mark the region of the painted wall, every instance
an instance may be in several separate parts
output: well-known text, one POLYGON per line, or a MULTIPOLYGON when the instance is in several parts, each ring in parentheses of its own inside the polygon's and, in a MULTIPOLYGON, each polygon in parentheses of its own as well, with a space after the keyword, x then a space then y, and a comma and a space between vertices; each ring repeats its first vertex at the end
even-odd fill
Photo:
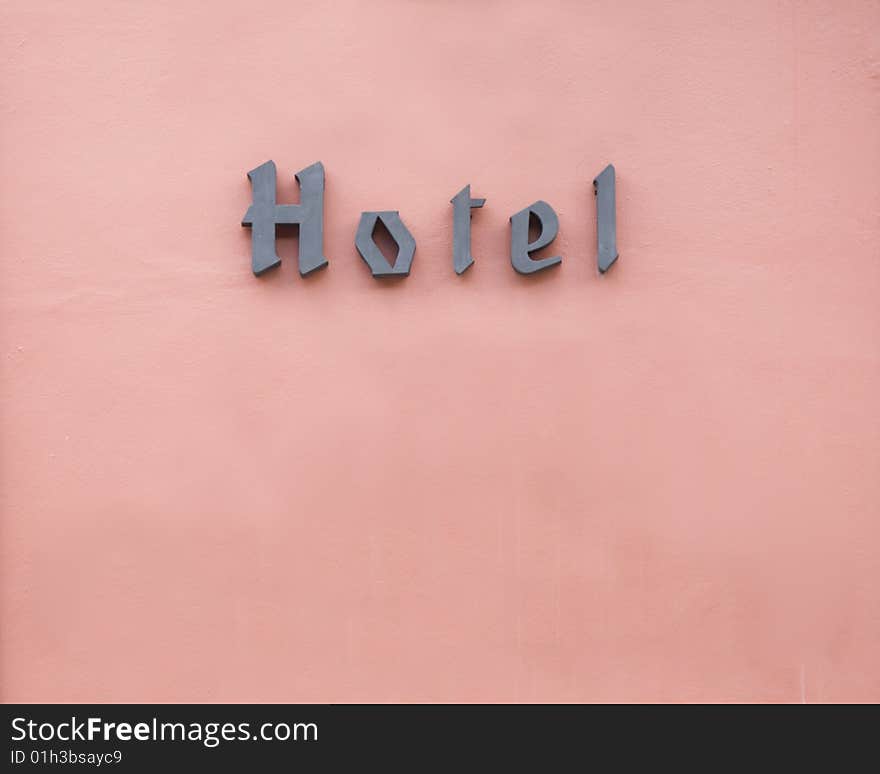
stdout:
POLYGON ((339 2, 7 2, 0 8, 0 343, 2 347, 0 585, 2 700, 285 701, 880 700, 880 3, 872 2, 339 2), (239 222, 251 199, 246 171, 271 158, 279 165, 279 202, 297 201, 293 173, 318 159, 326 165, 325 245, 330 268, 304 280, 296 273, 296 238, 279 239, 282 268, 258 280, 250 272, 250 234, 239 222), (412 275, 404 281, 374 281, 353 247, 359 214, 370 209, 399 209, 418 244, 412 275), (509 266, 509 215, 541 197, 560 214, 562 267, 537 277, 518 277, 509 266), (617 165, 620 262, 603 278, 596 273, 593 177, 609 161, 617 165), (473 220, 474 267, 460 278, 451 271, 451 197, 467 182, 487 203, 473 220))

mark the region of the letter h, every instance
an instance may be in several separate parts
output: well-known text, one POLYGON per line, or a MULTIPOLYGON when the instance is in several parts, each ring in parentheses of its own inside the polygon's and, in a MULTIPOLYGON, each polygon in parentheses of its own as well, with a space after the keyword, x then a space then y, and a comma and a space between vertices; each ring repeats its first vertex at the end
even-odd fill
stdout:
POLYGON ((281 263, 275 251, 275 229, 277 224, 299 224, 299 271, 302 276, 329 264, 323 254, 323 205, 325 176, 323 165, 318 162, 298 172, 295 176, 299 184, 301 203, 297 205, 276 205, 276 165, 271 160, 248 172, 252 187, 252 203, 242 220, 242 225, 252 229, 252 268, 254 275, 259 275, 281 263))

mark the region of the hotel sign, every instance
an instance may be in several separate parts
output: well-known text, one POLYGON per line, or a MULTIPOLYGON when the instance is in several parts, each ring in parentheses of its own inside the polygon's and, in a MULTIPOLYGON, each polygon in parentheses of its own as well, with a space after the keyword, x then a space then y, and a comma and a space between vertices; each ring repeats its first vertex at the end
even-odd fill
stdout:
MULTIPOLYGON (((275 247, 275 230, 277 225, 294 224, 299 228, 299 272, 304 276, 329 264, 323 253, 323 212, 325 173, 320 161, 295 174, 300 188, 301 204, 277 204, 276 199, 276 165, 270 160, 247 173, 252 185, 252 203, 242 219, 242 226, 252 228, 252 271, 258 276, 280 264, 275 247)), ((362 213, 355 237, 356 248, 375 278, 409 276, 416 248, 416 241, 403 222, 398 211, 371 211, 362 213), (373 239, 374 230, 381 221, 398 247, 396 260, 391 264, 373 239)), ((547 202, 540 200, 511 215, 511 266, 520 274, 533 274, 561 263, 562 255, 534 259, 531 255, 552 243, 559 231, 558 215, 547 202), (534 218, 538 227, 538 235, 532 242, 529 238, 530 221, 534 218)), ((597 230, 597 269, 604 274, 617 259, 615 168, 609 164, 593 181, 596 204, 597 230)), ((471 198, 470 185, 466 185, 450 200, 453 207, 453 268, 460 275, 475 262, 471 252, 471 216, 473 208, 483 208, 486 198, 471 198)))

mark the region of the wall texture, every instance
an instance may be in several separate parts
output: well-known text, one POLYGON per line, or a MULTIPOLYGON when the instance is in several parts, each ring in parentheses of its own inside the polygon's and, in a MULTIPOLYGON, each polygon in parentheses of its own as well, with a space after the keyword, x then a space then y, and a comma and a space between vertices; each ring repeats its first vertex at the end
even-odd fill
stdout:
POLYGON ((0 352, 0 515, 0 698, 7 701, 285 701, 880 700, 880 2, 300 2, 5 2, 0 8, 0 352), (326 165, 325 243, 329 269, 302 280, 296 272, 296 238, 279 239, 282 267, 259 280, 250 274, 250 233, 239 222, 251 199, 246 172, 271 157, 279 166, 279 202, 297 201, 293 173, 318 159, 326 165), (377 283, 353 248, 359 213, 397 208, 419 243, 411 277, 377 283), (514 275, 508 258, 510 214, 543 197, 559 212, 561 267, 531 279, 514 275), (617 165, 620 261, 608 275, 596 275, 593 177, 610 161, 617 165), (467 182, 488 202, 473 220, 474 267, 461 278, 452 273, 450 198, 467 182))

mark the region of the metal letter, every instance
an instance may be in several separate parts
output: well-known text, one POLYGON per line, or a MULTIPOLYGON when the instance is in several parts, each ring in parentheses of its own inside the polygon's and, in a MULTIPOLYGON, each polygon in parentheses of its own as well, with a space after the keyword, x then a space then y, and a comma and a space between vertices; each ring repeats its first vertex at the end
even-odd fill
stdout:
POLYGON ((550 244, 558 234, 559 224, 557 215, 550 205, 543 201, 538 201, 511 216, 511 262, 516 271, 523 274, 530 274, 561 263, 563 257, 555 256, 537 260, 530 259, 530 254, 550 244), (529 222, 531 214, 536 217, 541 226, 541 231, 535 242, 529 243, 529 222))
POLYGON ((613 165, 609 164, 596 178, 593 182, 596 198, 597 218, 598 255, 597 260, 599 272, 604 274, 618 258, 616 238, 616 191, 615 170, 613 165))
POLYGON ((415 240, 401 220, 398 211, 382 211, 380 212, 363 212, 356 234, 355 245, 360 255, 370 268, 373 276, 377 278, 393 276, 408 276, 413 259, 416 246, 415 240), (398 246, 398 253, 393 265, 389 264, 385 257, 373 239, 373 232, 380 219, 398 246))
POLYGON ((319 161, 295 174, 300 187, 301 205, 276 205, 276 166, 271 160, 248 172, 252 185, 252 203, 242 220, 242 226, 249 226, 252 230, 252 270, 257 276, 281 263, 275 251, 275 224, 299 224, 299 270, 302 276, 329 264, 323 255, 323 223, 324 167, 319 161))
POLYGON ((471 254, 471 209, 480 208, 484 206, 486 198, 472 199, 470 195, 470 187, 468 183, 451 201, 454 207, 453 254, 455 272, 460 275, 475 262, 471 254))

